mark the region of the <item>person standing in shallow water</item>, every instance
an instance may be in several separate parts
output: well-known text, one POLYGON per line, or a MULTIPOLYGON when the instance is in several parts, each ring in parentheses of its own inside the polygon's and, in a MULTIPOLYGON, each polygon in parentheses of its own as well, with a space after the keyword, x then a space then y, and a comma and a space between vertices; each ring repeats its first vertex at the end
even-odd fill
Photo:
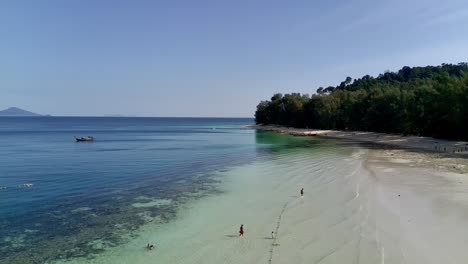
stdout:
POLYGON ((243 236, 244 235, 244 231, 243 224, 240 226, 239 235, 239 236, 243 236))
POLYGON ((304 188, 301 188, 300 192, 301 196, 302 198, 304 194, 304 188))

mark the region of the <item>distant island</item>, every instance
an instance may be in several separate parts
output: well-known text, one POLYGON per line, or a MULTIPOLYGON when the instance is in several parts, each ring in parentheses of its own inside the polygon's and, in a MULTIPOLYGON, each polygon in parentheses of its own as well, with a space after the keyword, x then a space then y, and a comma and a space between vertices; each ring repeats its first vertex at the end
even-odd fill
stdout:
POLYGON ((104 117, 126 117, 124 115, 118 114, 111 114, 107 115, 102 116, 104 117))
POLYGON ((405 66, 397 72, 386 72, 376 77, 366 75, 357 79, 347 78, 337 86, 319 87, 313 96, 298 93, 284 94, 274 94, 269 101, 261 101, 257 106, 255 116, 257 124, 287 126, 287 127, 380 132, 418 135, 450 139, 468 140, 468 63, 460 63, 455 65, 451 64, 443 64, 439 66, 413 67, 405 66))
POLYGON ((31 116, 29 117, 36 116, 42 116, 42 115, 25 110, 15 107, 11 107, 0 111, 0 116, 16 117, 20 117, 21 116, 26 117, 31 116))

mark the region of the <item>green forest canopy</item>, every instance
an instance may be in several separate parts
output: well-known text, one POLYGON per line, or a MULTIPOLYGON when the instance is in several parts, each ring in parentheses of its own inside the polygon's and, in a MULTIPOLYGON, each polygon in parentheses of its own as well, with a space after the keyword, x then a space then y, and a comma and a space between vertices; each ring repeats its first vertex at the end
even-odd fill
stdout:
POLYGON ((468 139, 468 63, 460 63, 456 65, 450 64, 443 64, 439 66, 413 67, 404 67, 397 72, 386 72, 375 78, 368 75, 354 80, 349 76, 337 86, 319 87, 313 96, 297 93, 273 95, 269 101, 261 101, 257 106, 255 117, 257 124, 270 124, 301 128, 369 131, 380 132, 410 134, 452 139, 468 139))

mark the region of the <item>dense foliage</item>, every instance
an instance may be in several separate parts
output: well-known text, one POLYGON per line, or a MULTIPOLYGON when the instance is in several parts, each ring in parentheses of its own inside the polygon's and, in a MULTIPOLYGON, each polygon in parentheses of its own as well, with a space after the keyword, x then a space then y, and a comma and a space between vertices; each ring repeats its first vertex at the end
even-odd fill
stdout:
POLYGON ((456 65, 446 64, 439 66, 415 67, 404 67, 397 72, 386 72, 375 78, 368 75, 354 80, 349 76, 337 86, 321 87, 317 89, 316 94, 310 96, 297 93, 287 94, 275 94, 270 101, 263 101, 258 104, 255 116, 257 124, 271 124, 303 128, 372 131, 381 132, 411 134, 453 139, 468 139, 468 63, 461 63, 456 65))

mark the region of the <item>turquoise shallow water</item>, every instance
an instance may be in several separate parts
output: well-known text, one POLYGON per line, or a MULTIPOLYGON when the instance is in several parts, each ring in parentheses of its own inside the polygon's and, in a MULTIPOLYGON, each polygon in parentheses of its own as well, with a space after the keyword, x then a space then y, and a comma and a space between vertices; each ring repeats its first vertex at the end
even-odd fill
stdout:
POLYGON ((152 221, 167 222, 174 218, 178 207, 188 201, 216 192, 216 180, 212 175, 229 167, 248 163, 266 156, 270 150, 259 143, 254 131, 242 127, 253 123, 253 119, 132 118, 115 118, 41 117, 37 118, 0 118, 0 214, 0 227, 2 234, 0 241, 0 258, 9 263, 42 263, 53 260, 98 255, 106 248, 122 244, 142 225, 152 221), (90 143, 75 143, 72 136, 84 136, 93 135, 97 141, 90 143), (101 241, 99 247, 92 241, 101 241), (22 187, 30 183, 33 187, 22 187))
MULTIPOLYGON (((364 173, 359 173, 366 152, 354 146, 349 147, 332 140, 288 136, 266 132, 257 132, 253 135, 256 155, 250 162, 225 167, 210 173, 208 177, 214 183, 207 195, 178 204, 175 216, 168 222, 143 224, 126 242, 111 248, 100 240, 90 241, 90 247, 106 248, 106 250, 91 257, 75 258, 57 262, 49 262, 56 264, 104 264, 127 263, 141 264, 154 263, 198 263, 202 264, 233 263, 344 263, 343 260, 354 259, 362 249, 370 261, 350 262, 351 263, 375 263, 375 247, 364 246, 367 239, 360 239, 363 234, 372 239, 372 227, 369 232, 361 231, 361 225, 371 210, 369 203, 368 180, 364 173), (245 237, 238 237, 239 224, 244 224, 246 232, 245 237), (156 250, 145 250, 146 243, 155 243, 156 250), (273 229, 277 234, 277 240, 273 241, 270 236, 273 229), (305 187, 306 195, 301 198, 298 191, 305 187), (326 258, 342 260, 333 262, 320 261, 326 258)), ((163 207, 168 204, 169 200, 155 200, 136 198, 132 204, 140 208, 163 207)))

